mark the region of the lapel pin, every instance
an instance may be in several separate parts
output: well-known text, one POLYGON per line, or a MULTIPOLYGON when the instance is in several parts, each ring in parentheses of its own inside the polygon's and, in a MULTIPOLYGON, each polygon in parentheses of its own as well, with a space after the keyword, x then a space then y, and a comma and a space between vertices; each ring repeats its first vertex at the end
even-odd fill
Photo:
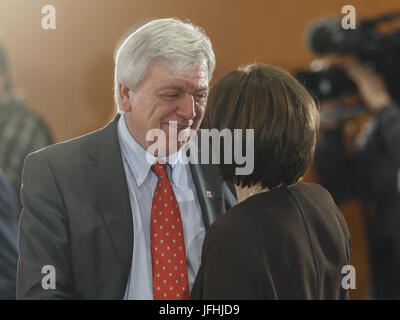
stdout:
POLYGON ((207 198, 212 198, 212 195, 210 191, 206 191, 206 194, 207 198))

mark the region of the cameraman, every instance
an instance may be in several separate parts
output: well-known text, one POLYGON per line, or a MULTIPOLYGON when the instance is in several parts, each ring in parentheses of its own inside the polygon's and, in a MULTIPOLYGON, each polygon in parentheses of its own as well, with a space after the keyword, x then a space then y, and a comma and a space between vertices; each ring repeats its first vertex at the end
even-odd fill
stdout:
MULTIPOLYGON (((390 96, 381 77, 377 74, 369 71, 357 64, 346 65, 347 76, 357 85, 359 94, 366 106, 373 115, 373 119, 366 127, 361 136, 357 139, 354 152, 350 155, 346 152, 342 136, 342 121, 331 121, 321 126, 321 132, 319 142, 317 146, 315 162, 321 184, 325 186, 332 194, 338 204, 353 198, 359 198, 363 205, 367 227, 371 268, 371 299, 400 299, 400 128, 400 109, 390 96), (373 205, 372 212, 367 212, 370 208, 371 201, 373 205)), ((334 100, 321 101, 321 110, 333 109, 343 101, 338 99, 334 100)))

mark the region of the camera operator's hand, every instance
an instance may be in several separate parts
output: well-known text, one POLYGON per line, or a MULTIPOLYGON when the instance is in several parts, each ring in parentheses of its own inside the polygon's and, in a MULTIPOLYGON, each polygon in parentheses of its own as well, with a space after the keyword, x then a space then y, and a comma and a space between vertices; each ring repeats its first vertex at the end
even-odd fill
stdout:
POLYGON ((340 128, 341 122, 340 120, 335 118, 327 120, 327 119, 323 120, 323 115, 329 114, 329 113, 334 111, 339 107, 343 106, 344 104, 342 100, 343 99, 332 99, 328 100, 324 100, 320 102, 320 107, 321 117, 320 128, 324 130, 324 129, 331 130, 335 130, 340 128))
POLYGON ((375 112, 390 104, 391 102, 391 98, 387 91, 383 80, 381 76, 376 73, 369 71, 358 64, 353 63, 349 64, 346 64, 347 75, 354 81, 358 88, 360 94, 367 106, 371 111, 375 112))

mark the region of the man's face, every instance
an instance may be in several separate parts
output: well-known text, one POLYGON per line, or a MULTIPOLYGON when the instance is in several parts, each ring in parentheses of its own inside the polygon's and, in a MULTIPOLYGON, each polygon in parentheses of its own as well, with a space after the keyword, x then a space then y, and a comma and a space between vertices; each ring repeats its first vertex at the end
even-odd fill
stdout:
POLYGON ((176 73, 171 72, 160 60, 151 66, 146 76, 137 89, 133 90, 119 84, 119 91, 121 104, 121 108, 125 111, 125 119, 130 132, 135 139, 146 149, 155 142, 153 141, 146 141, 146 134, 152 129, 159 129, 164 132, 166 139, 166 155, 174 152, 183 146, 199 128, 205 111, 208 93, 208 69, 205 61, 199 62, 176 73), (168 139, 177 144, 177 148, 170 147, 168 139), (183 141, 178 141, 178 137, 184 138, 183 141), (171 122, 177 123, 177 129, 171 122))

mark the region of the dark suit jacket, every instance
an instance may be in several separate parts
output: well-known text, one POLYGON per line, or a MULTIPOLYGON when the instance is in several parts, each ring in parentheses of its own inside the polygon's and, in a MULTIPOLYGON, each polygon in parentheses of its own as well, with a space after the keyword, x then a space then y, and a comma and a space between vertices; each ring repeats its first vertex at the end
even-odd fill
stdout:
POLYGON ((342 286, 342 267, 349 264, 350 246, 350 235, 343 216, 324 187, 314 184, 299 183, 293 186, 281 188, 269 192, 257 194, 240 203, 218 219, 208 230, 203 245, 202 263, 191 293, 191 299, 345 299, 349 296, 342 286))
MULTIPOLYGON (((131 266, 133 247, 133 224, 128 190, 117 133, 118 116, 104 128, 82 137, 46 148, 27 157, 24 168, 21 198, 23 208, 20 220, 20 256, 18 264, 17 287, 17 299, 123 299, 131 266), (56 289, 43 290, 41 283, 44 276, 41 272, 44 265, 53 265, 56 271, 56 289)), ((218 178, 218 169, 213 166, 190 165, 206 228, 221 214, 235 204, 236 200, 232 189, 218 178), (211 191, 212 198, 206 197, 206 191, 211 191)))
POLYGON ((6 179, 2 171, 0 169, 0 300, 7 299, 15 299, 16 295, 16 290, 15 285, 18 254, 18 235, 17 231, 18 225, 18 218, 19 214, 18 205, 14 191, 6 179))

